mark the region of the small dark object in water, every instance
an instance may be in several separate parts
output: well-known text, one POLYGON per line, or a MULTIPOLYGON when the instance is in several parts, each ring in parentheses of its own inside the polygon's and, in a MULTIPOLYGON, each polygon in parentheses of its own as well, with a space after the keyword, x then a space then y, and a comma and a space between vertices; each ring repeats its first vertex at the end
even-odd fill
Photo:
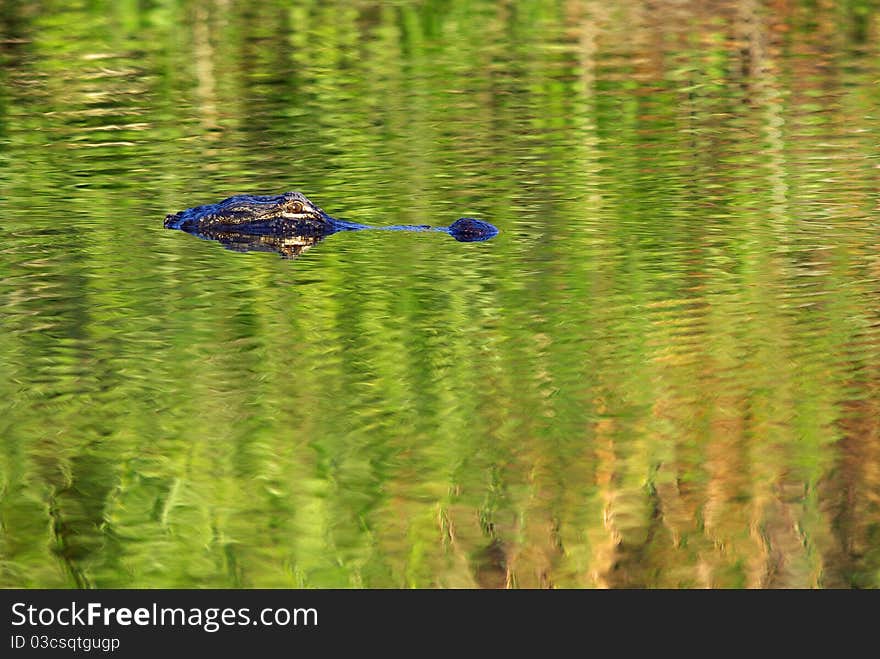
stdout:
POLYGON ((299 192, 288 192, 278 195, 237 195, 217 203, 192 208, 166 216, 164 223, 165 228, 181 230, 205 239, 216 240, 228 248, 239 251, 276 251, 288 258, 295 257, 333 233, 344 231, 375 230, 430 232, 443 232, 462 242, 486 241, 498 234, 498 229, 491 224, 472 218, 461 218, 448 227, 432 227, 428 225, 398 225, 379 227, 350 222, 334 218, 328 215, 299 192))

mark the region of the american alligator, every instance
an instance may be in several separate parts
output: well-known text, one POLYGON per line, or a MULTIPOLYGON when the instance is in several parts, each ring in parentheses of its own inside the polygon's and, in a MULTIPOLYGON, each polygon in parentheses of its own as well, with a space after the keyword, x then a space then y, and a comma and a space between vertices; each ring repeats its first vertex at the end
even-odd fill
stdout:
POLYGON ((443 232, 462 242, 485 241, 497 235, 498 229, 489 223, 471 218, 460 218, 447 227, 433 227, 426 225, 371 226, 333 218, 299 192, 288 192, 277 195, 237 195, 215 204, 199 206, 165 216, 165 228, 181 230, 205 239, 216 240, 228 248, 239 251, 275 251, 288 258, 293 258, 328 236, 342 231, 379 230, 431 232, 443 232))

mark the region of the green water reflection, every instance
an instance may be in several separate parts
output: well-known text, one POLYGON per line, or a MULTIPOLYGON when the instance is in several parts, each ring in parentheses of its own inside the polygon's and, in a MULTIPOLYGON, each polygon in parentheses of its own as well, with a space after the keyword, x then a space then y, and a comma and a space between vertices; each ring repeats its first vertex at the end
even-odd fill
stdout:
POLYGON ((0 3, 0 438, 0 586, 33 587, 622 587, 878 587, 880 579, 880 20, 874 1, 676 3, 568 1, 286 2, 15 2, 0 3), (462 244, 441 235, 338 233, 293 261, 270 254, 237 254, 161 226, 165 213, 239 193, 301 190, 332 215, 370 224, 447 224, 461 215, 487 219, 503 232, 488 243, 462 244))

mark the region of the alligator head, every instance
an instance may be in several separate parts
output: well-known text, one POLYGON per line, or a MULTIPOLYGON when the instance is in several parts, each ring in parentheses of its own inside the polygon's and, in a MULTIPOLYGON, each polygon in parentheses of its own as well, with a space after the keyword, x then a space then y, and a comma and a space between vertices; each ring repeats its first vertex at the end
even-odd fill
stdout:
POLYGON ((289 233, 322 236, 335 231, 333 219, 299 192, 287 192, 279 195, 240 195, 231 197, 218 203, 196 207, 166 216, 164 223, 165 228, 178 229, 192 233, 202 233, 228 231, 258 235, 273 235, 289 233))

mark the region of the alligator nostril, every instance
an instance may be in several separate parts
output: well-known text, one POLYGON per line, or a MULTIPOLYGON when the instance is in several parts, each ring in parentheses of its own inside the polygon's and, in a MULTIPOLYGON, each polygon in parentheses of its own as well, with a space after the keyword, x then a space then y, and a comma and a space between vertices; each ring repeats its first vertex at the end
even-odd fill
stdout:
POLYGON ((167 215, 164 221, 164 228, 171 229, 189 231, 193 226, 192 220, 183 213, 177 213, 172 215, 167 215))

